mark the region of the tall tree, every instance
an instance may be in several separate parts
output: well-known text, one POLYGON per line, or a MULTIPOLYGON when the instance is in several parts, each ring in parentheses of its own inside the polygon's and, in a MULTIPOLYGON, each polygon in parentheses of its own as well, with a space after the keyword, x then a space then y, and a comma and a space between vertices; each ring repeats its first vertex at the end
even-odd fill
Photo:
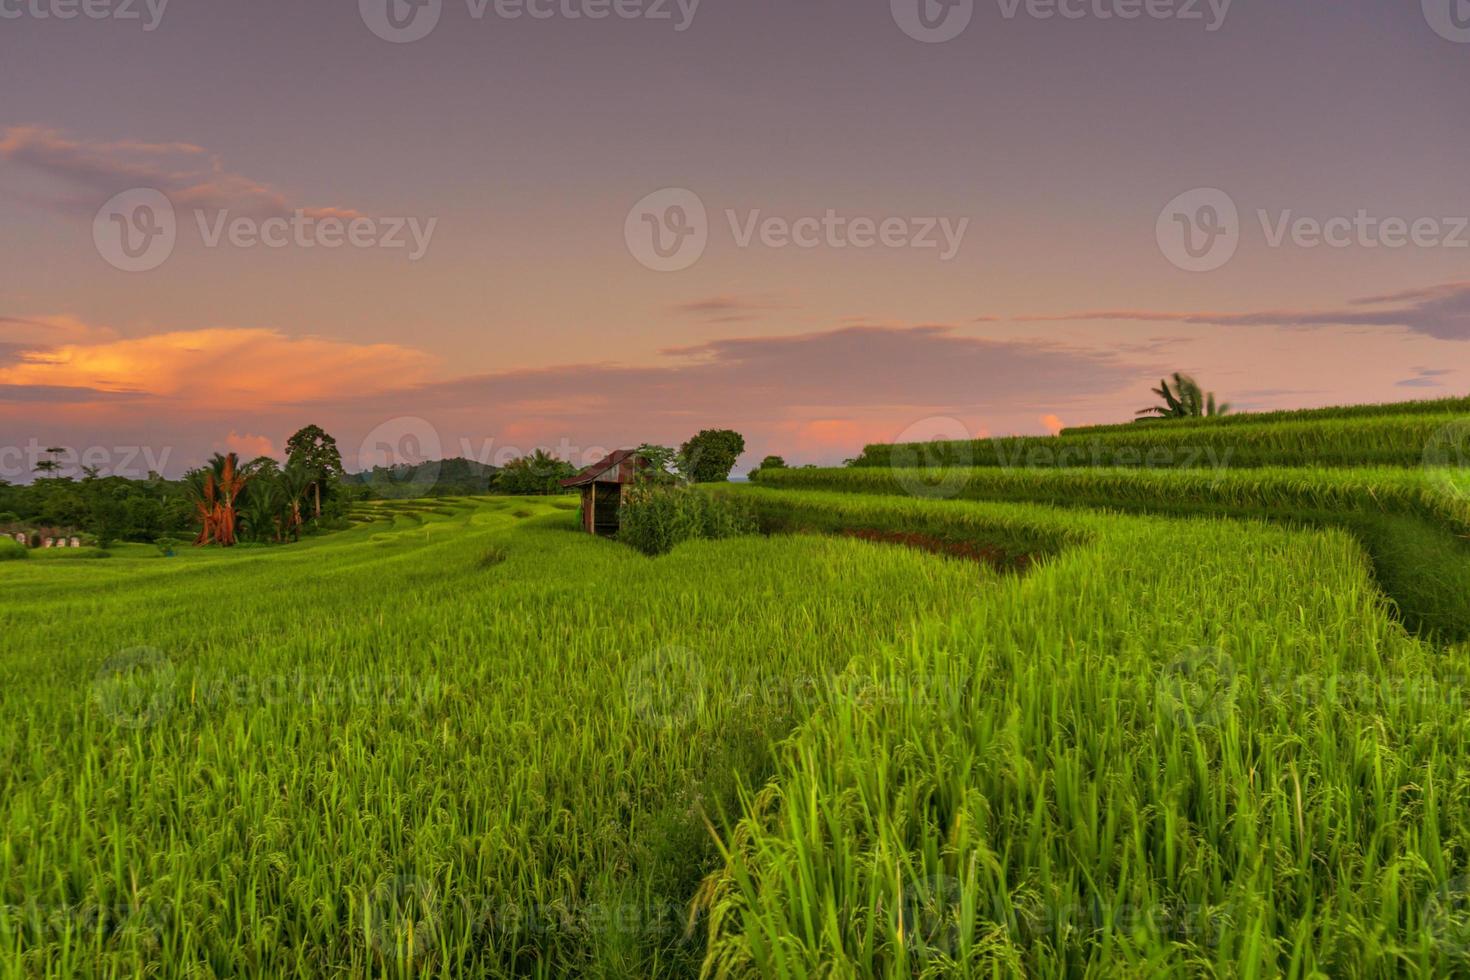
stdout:
POLYGON ((315 518, 320 519, 322 512, 323 485, 332 486, 342 479, 344 470, 340 454, 335 439, 318 426, 309 425, 294 433, 287 442, 288 465, 298 465, 311 474, 315 518))
POLYGON ((576 467, 541 449, 536 449, 533 454, 521 457, 508 463, 496 474, 494 484, 495 492, 508 495, 551 495, 561 492, 560 481, 577 475, 576 467))
MULTIPOLYGON (((35 471, 50 476, 60 472, 61 464, 56 458, 46 458, 38 461, 35 467, 35 471)), ((62 447, 48 447, 44 452, 49 456, 53 457, 58 456, 67 451, 62 447)))
POLYGON ((703 430, 680 446, 678 463, 680 471, 691 483, 712 483, 725 482, 739 457, 745 450, 745 441, 740 434, 731 430, 703 430))

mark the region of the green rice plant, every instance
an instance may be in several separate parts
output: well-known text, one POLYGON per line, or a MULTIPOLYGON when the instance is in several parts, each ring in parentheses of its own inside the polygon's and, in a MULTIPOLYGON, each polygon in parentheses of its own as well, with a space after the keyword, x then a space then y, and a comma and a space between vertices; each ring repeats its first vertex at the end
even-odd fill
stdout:
POLYGON ((947 617, 982 593, 988 572, 901 549, 813 537, 688 542, 656 562, 577 532, 573 515, 547 502, 518 499, 530 521, 477 503, 386 532, 381 524, 257 551, 189 549, 167 562, 150 552, 105 562, 10 562, 0 574, 0 664, 0 977, 694 976, 705 954, 702 927, 685 936, 690 898, 720 858, 707 824, 737 806, 736 781, 770 771, 772 744, 787 735, 854 659, 931 615, 947 617), (481 564, 494 551, 506 559, 487 572, 481 564))
MULTIPOLYGON (((1448 398, 1444 399, 1331 407, 1316 409, 1301 409, 1248 413, 1238 412, 1222 416, 1181 418, 1165 420, 1171 428, 1179 426, 1200 427, 1227 427, 1277 422, 1359 420, 1385 416, 1432 415, 1461 418, 1470 416, 1470 398, 1448 398)), ((1149 424, 1152 420, 1137 422, 1064 428, 1061 435, 1095 435, 1109 433, 1136 432, 1138 424, 1149 424)))
POLYGON ((1390 415, 1245 423, 1232 421, 1233 415, 1197 423, 1186 420, 1167 420, 1138 424, 1102 432, 1073 433, 1052 437, 1019 437, 912 444, 867 446, 855 462, 856 467, 992 467, 1008 469, 1077 469, 1119 467, 1142 469, 1217 469, 1296 466, 1331 467, 1421 467, 1450 426, 1467 422, 1467 412, 1458 410, 1390 415))
POLYGON ((777 533, 685 542, 655 561, 580 533, 573 514, 541 500, 447 502, 280 548, 186 551, 162 562, 144 545, 103 562, 10 562, 0 569, 0 636, 0 977, 373 976, 1445 976, 1470 971, 1462 922, 1470 871, 1470 645, 1416 639, 1395 622, 1362 549, 1369 521, 1391 547, 1425 555, 1470 525, 1450 474, 1302 470, 1214 474, 1125 471, 910 473, 846 470, 771 474, 784 488, 726 486, 708 492, 777 533), (855 529, 910 532, 1034 557, 1025 575, 837 535, 855 529), (941 491, 1013 500, 926 499, 905 493, 937 475, 941 491), (1172 494, 1179 510, 1149 517, 1172 494))
POLYGON ((29 557, 29 550, 26 546, 11 538, 0 538, 0 561, 24 560, 29 557))
POLYGON ((1470 638, 1470 500, 1470 485, 1463 470, 1337 469, 1270 469, 1227 471, 997 469, 980 467, 926 470, 895 470, 876 468, 775 470, 762 485, 778 488, 834 490, 870 494, 939 494, 958 499, 1024 502, 1158 514, 1277 520, 1300 525, 1343 527, 1354 533, 1371 556, 1379 586, 1393 599, 1404 622, 1415 631, 1451 639, 1470 638))
POLYGON ((711 917, 706 976, 1417 976, 1463 975, 1470 966, 1463 921, 1470 867, 1470 730, 1466 721, 1467 647, 1435 647, 1410 638, 1388 618, 1355 541, 1340 531, 1305 532, 1249 520, 1133 518, 1006 505, 748 489, 762 504, 854 522, 923 520, 930 525, 1048 524, 1091 540, 1067 547, 1024 577, 1003 580, 955 618, 927 620, 916 635, 879 649, 856 671, 886 698, 838 698, 822 704, 783 746, 775 774, 745 783, 739 812, 720 828, 724 866, 706 880, 699 905, 711 917))

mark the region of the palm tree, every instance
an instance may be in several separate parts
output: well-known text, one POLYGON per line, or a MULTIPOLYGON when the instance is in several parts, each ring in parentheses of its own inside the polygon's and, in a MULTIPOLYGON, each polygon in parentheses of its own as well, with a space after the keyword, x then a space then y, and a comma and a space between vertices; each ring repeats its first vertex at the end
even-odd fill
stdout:
POLYGON ((277 468, 272 461, 271 465, 256 465, 250 479, 250 485, 240 509, 243 525, 253 540, 283 542, 289 538, 299 541, 301 528, 304 524, 303 506, 315 477, 310 469, 300 464, 290 464, 284 469, 277 468))
POLYGON ((207 467, 189 473, 186 478, 186 490, 200 518, 201 530, 196 540, 196 545, 216 543, 224 547, 233 546, 237 541, 237 509, 246 487, 252 479, 249 474, 241 472, 237 455, 231 452, 225 455, 215 454, 207 467))
POLYGON ((1217 403, 1214 392, 1204 393, 1198 383, 1190 376, 1175 371, 1172 386, 1168 380, 1161 380, 1160 387, 1152 390, 1165 403, 1140 410, 1136 415, 1147 418, 1174 418, 1213 417, 1227 414, 1232 407, 1227 403, 1217 403))
POLYGON ((275 479, 258 475, 252 482, 240 511, 243 529, 255 541, 280 541, 282 535, 280 521, 282 506, 280 489, 275 479))
POLYGON ((280 496, 281 510, 282 539, 289 533, 293 540, 299 540, 301 528, 304 524, 302 505, 312 487, 319 488, 319 482, 315 473, 309 467, 298 464, 288 464, 280 473, 276 481, 276 487, 280 496))

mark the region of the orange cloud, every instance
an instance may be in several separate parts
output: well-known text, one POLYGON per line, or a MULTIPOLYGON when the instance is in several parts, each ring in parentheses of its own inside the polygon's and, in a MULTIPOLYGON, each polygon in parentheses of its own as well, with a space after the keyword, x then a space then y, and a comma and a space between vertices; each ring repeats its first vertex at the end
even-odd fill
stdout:
POLYGON ((1040 422, 1054 435, 1058 435, 1066 426, 1062 419, 1055 414, 1048 414, 1041 416, 1040 422))
POLYGON ((249 434, 238 434, 232 430, 223 442, 226 450, 237 453, 242 459, 247 460, 262 456, 273 456, 277 455, 272 442, 268 437, 249 434))
POLYGON ((424 352, 392 344, 362 345, 321 337, 292 337, 271 329, 214 328, 158 334, 136 338, 71 343, 21 351, 11 363, 0 367, 0 385, 91 389, 103 392, 139 394, 182 401, 200 409, 233 412, 410 386, 426 381, 435 359, 424 352))

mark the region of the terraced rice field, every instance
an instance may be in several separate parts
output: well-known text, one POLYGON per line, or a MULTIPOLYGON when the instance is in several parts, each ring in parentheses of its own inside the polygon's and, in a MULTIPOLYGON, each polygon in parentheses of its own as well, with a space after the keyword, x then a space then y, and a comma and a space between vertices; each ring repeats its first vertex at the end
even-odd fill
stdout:
POLYGON ((480 498, 364 507, 354 529, 282 548, 5 565, 0 748, 0 976, 136 976, 1443 976, 1470 971, 1470 728, 1465 705, 1470 649, 1454 630, 1466 599, 1428 586, 1372 529, 1400 527, 1431 569, 1462 576, 1465 504, 1451 473, 1228 474, 1212 484, 1183 473, 959 474, 953 499, 926 499, 912 486, 950 473, 853 470, 784 473, 765 486, 721 488, 752 505, 770 535, 684 545, 659 560, 576 533, 574 501, 480 498), (884 542, 890 537, 956 546, 923 550, 884 542))

